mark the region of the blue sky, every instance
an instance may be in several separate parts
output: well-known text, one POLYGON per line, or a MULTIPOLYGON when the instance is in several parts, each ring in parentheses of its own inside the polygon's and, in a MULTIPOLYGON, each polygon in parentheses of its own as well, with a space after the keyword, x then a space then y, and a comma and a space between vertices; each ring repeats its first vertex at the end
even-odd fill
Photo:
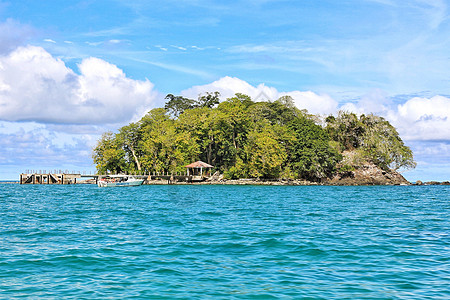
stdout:
POLYGON ((237 1, 192 0, 184 1, 6 1, 0 0, 0 150, 0 179, 16 179, 19 173, 29 169, 60 169, 93 171, 91 149, 102 132, 112 130, 137 119, 151 108, 161 106, 167 93, 196 97, 200 92, 220 90, 224 98, 236 92, 244 92, 255 98, 262 93, 272 99, 288 94, 293 96, 298 107, 324 115, 344 109, 360 113, 374 112, 385 117, 397 127, 403 139, 414 151, 418 165, 416 170, 403 173, 408 180, 450 180, 450 38, 449 1, 437 0, 398 1, 394 0, 300 1, 267 0, 237 1))

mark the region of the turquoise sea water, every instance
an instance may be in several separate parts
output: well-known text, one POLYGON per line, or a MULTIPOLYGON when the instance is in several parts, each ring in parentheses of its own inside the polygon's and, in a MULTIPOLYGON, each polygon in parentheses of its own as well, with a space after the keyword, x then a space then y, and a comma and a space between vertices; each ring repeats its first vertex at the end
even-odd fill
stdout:
POLYGON ((443 186, 349 187, 239 186, 144 186, 132 188, 99 188, 87 185, 60 186, 0 185, 0 298, 103 299, 145 298, 156 299, 414 299, 450 299, 450 188, 443 186))

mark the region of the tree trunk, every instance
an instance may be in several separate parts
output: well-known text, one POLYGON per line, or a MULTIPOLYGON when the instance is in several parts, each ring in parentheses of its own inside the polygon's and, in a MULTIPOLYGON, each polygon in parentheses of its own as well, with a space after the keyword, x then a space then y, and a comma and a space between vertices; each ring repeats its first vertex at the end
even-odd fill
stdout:
POLYGON ((211 164, 212 149, 212 145, 214 141, 214 137, 213 136, 209 136, 210 140, 210 142, 208 146, 207 157, 208 164, 211 164))
POLYGON ((133 147, 131 146, 129 147, 131 151, 136 164, 138 170, 141 171, 141 165, 136 155, 133 147))

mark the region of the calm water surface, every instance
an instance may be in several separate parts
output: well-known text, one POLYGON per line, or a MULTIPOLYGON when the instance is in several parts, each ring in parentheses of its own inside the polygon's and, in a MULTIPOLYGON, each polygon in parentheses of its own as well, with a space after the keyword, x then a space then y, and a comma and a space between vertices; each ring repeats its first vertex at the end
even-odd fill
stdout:
POLYGON ((145 186, 133 188, 99 188, 87 185, 67 186, 0 185, 0 298, 65 298, 88 299, 104 298, 205 299, 450 299, 450 188, 442 186, 348 187, 232 186, 145 186))

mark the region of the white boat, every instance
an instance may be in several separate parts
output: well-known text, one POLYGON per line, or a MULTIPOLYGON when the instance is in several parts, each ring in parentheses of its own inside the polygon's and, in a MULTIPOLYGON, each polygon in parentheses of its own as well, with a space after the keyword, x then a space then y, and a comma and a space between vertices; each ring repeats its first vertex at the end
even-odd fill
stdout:
POLYGON ((116 187, 135 186, 139 186, 143 184, 144 180, 145 179, 139 179, 132 176, 124 175, 111 175, 99 178, 98 182, 98 186, 101 187, 116 187))

